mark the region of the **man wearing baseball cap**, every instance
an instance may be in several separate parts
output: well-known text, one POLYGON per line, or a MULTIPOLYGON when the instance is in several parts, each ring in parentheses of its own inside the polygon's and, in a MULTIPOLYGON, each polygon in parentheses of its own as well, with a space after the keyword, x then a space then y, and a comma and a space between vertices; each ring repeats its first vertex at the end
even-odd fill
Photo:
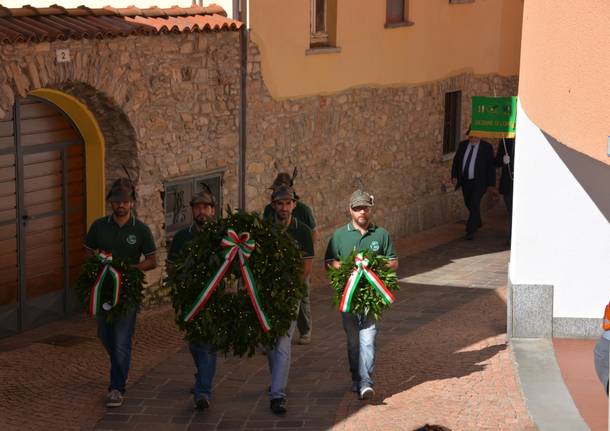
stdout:
MULTIPOLYGON (((278 173, 270 189, 273 190, 283 186, 293 189, 294 194, 295 206, 292 212, 292 217, 298 220, 309 227, 312 233, 312 237, 315 244, 317 233, 316 221, 311 208, 300 201, 298 196, 293 188, 294 178, 297 170, 292 176, 285 172, 278 173)), ((312 326, 312 322, 309 289, 309 279, 306 280, 307 288, 307 295, 300 301, 299 314, 297 320, 297 325, 300 335, 298 342, 300 344, 310 344, 311 340, 312 326)), ((266 219, 273 219, 275 212, 274 205, 271 203, 265 207, 263 217, 266 219)))
MULTIPOLYGON (((193 390, 195 405, 198 410, 204 410, 210 406, 211 395, 213 379, 215 374, 217 358, 217 353, 210 344, 199 342, 189 342, 189 349, 193 358, 197 371, 195 375, 195 384, 193 390)), ((191 225, 177 232, 173 238, 167 258, 168 265, 174 264, 173 263, 187 244, 194 239, 196 233, 203 229, 206 221, 213 219, 215 215, 215 198, 210 190, 202 190, 191 198, 190 203, 193 221, 191 225)))
MULTIPOLYGON (((325 256, 325 265, 337 269, 341 266, 341 260, 347 259, 353 251, 362 252, 369 250, 389 258, 388 267, 394 270, 398 268, 398 261, 389 234, 386 230, 371 223, 370 219, 374 202, 373 196, 363 190, 357 190, 350 196, 349 209, 351 219, 347 224, 335 231, 328 244, 325 256)), ((352 382, 351 388, 353 392, 358 392, 361 399, 371 399, 374 395, 372 375, 374 367, 375 347, 375 341, 377 333, 376 321, 370 317, 358 313, 342 312, 342 319, 343 327, 347 337, 347 350, 352 382)))
MULTIPOLYGON (((143 271, 154 269, 156 265, 156 248, 153 236, 148 226, 136 218, 133 212, 135 200, 135 189, 131 181, 126 178, 120 178, 113 183, 107 197, 112 210, 112 214, 94 221, 85 238, 85 247, 90 254, 96 252, 110 252, 112 256, 124 259, 133 266, 143 271)), ((97 317, 98 327, 98 335, 110 358, 111 364, 110 382, 106 399, 106 407, 118 407, 122 405, 124 392, 130 366, 131 352, 131 342, 135 326, 137 307, 124 316, 115 319, 110 323, 106 321, 105 303, 97 317)))
MULTIPOLYGON (((314 255, 311 229, 300 220, 292 216, 296 203, 294 191, 290 186, 282 185, 275 189, 271 197, 271 203, 275 212, 274 220, 280 229, 292 237, 301 252, 303 265, 303 276, 305 281, 309 276, 312 268, 312 260, 314 255)), ((288 332, 285 336, 279 337, 273 349, 267 353, 268 363, 273 378, 269 390, 270 408, 274 414, 286 414, 286 396, 285 389, 287 384, 290 366, 291 354, 291 340, 297 321, 293 321, 288 332)))

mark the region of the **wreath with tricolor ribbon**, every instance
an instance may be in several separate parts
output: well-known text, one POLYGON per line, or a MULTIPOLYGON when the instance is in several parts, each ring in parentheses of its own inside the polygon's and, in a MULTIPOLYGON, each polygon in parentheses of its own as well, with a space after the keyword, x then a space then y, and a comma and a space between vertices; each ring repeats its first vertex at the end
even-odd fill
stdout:
POLYGON ((374 320, 379 320, 384 310, 390 307, 396 301, 393 292, 399 289, 396 272, 387 267, 388 258, 377 254, 371 251, 359 252, 354 251, 345 260, 341 260, 341 265, 339 269, 329 268, 328 273, 331 285, 335 291, 334 304, 341 312, 349 312, 371 316, 374 320))
POLYGON ((176 314, 176 322, 189 341, 210 343, 219 352, 252 356, 259 345, 272 348, 277 338, 286 334, 292 321, 296 318, 299 302, 306 292, 302 277, 302 261, 301 254, 294 240, 267 221, 262 220, 256 213, 232 212, 229 208, 227 217, 207 222, 191 241, 183 249, 176 260, 168 266, 167 284, 171 287, 172 301, 176 314))
POLYGON ((83 264, 75 286, 76 293, 89 314, 93 316, 102 313, 107 321, 111 323, 115 318, 125 315, 141 304, 143 297, 143 289, 145 281, 143 272, 129 264, 123 259, 118 258, 107 252, 101 251, 88 258, 83 264))

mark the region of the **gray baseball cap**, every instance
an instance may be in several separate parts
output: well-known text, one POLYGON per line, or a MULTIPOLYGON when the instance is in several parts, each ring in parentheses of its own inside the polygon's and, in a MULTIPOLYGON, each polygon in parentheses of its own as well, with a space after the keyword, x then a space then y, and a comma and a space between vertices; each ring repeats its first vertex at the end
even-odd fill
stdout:
POLYGON ((366 206, 370 207, 374 205, 373 200, 374 202, 373 196, 366 192, 361 190, 357 190, 352 193, 350 200, 350 208, 353 208, 357 207, 366 206))

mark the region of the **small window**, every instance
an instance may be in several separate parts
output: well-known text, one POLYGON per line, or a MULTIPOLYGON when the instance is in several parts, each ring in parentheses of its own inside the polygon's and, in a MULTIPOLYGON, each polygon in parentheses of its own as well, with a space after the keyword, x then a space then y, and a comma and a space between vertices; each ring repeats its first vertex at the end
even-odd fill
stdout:
POLYGON ((449 154, 456 151, 460 135, 461 113, 461 108, 462 92, 460 91, 451 92, 445 93, 445 107, 444 124, 443 147, 443 154, 449 154))
POLYGON ((163 194, 163 199, 165 214, 165 232, 168 237, 172 237, 176 232, 185 227, 190 225, 192 221, 192 214, 189 203, 193 195, 204 189, 204 183, 209 188, 216 198, 216 216, 220 218, 222 207, 222 173, 212 175, 193 177, 183 179, 169 182, 165 184, 165 190, 163 194))
POLYGON ((311 47, 320 46, 328 46, 329 40, 327 25, 328 9, 327 0, 311 0, 311 30, 310 45, 311 47))
POLYGON ((386 0, 386 22, 385 27, 387 28, 411 25, 414 24, 408 20, 409 3, 408 0, 386 0))

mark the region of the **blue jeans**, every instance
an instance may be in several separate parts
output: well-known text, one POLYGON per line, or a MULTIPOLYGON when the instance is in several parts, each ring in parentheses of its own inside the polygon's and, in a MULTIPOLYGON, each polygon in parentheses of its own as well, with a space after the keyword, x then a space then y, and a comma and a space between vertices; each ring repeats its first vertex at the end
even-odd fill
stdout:
POLYGON ((286 397, 285 389, 287 385, 290 367, 291 357, 291 339, 296 326, 296 321, 293 321, 291 324, 287 334, 278 338, 273 349, 267 352, 267 357, 272 379, 269 394, 269 400, 286 397))
POLYGON ((608 394, 609 382, 609 365, 610 339, 610 331, 606 331, 606 334, 599 338, 594 350, 594 361, 595 369, 600 381, 608 394))
POLYGON ((373 386, 372 374, 374 369, 375 345, 377 330, 375 322, 372 318, 368 318, 363 315, 343 312, 342 315, 342 322, 347 338, 347 351, 350 370, 352 377, 352 381, 359 384, 360 389, 373 386))
POLYGON ((131 343, 136 321, 137 309, 134 310, 125 315, 115 319, 111 323, 105 322, 106 314, 103 310, 97 315, 98 331, 98 335, 110 358, 111 363, 109 391, 115 389, 123 393, 125 392, 125 386, 128 376, 130 366, 131 352, 131 343))
POLYGON ((216 369, 217 355, 216 351, 208 344, 204 343, 190 342, 188 346, 197 369, 195 376, 194 395, 194 399, 197 400, 204 396, 209 400, 211 400, 212 384, 216 369))

